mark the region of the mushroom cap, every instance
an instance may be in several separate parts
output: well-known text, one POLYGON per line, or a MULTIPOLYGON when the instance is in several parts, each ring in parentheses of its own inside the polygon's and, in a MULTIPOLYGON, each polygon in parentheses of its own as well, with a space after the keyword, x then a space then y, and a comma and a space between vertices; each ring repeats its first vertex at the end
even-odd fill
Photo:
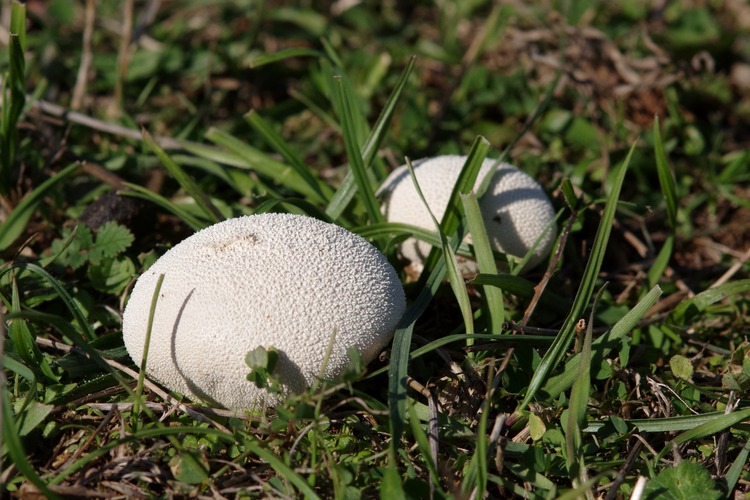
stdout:
MULTIPOLYGON (((510 164, 500 163, 485 193, 479 203, 487 233, 493 250, 504 253, 519 260, 531 249, 538 238, 542 238, 527 264, 527 269, 537 266, 549 253, 556 238, 556 227, 546 228, 555 217, 554 207, 541 186, 531 177, 510 164)), ((431 230, 435 228, 427 210, 417 193, 406 165, 394 169, 378 191, 383 200, 382 210, 388 221, 405 223, 431 230)), ((436 218, 440 220, 445 212, 452 192, 467 158, 455 154, 421 159, 413 163, 415 174, 426 201, 436 218)), ((411 261, 413 266, 419 271, 431 248, 431 244, 412 238, 403 241, 400 249, 403 256, 411 261)), ((479 185, 489 172, 495 160, 485 159, 478 175, 475 188, 479 185)), ((464 273, 476 272, 476 262, 464 261, 460 264, 464 273)))
POLYGON ((268 213, 227 220, 199 231, 170 249, 138 279, 123 315, 123 335, 126 348, 134 361, 139 364, 142 358, 152 297, 160 274, 165 274, 154 316, 146 370, 150 376, 170 389, 198 399, 214 402, 232 409, 244 409, 263 404, 277 405, 283 397, 258 388, 246 378, 251 371, 245 361, 246 354, 259 346, 277 349, 279 357, 274 373, 283 382, 283 395, 302 391, 318 379, 331 338, 335 335, 324 378, 332 378, 342 373, 349 365, 348 348, 357 348, 364 362, 370 362, 388 342, 405 309, 404 291, 395 271, 382 254, 363 238, 340 227, 306 216, 268 213))

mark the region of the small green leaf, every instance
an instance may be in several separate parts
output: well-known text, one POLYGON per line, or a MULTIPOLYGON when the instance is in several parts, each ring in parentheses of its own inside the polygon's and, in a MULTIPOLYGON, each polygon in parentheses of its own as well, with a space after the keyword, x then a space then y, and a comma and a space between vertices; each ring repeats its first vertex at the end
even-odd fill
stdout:
POLYGON ((694 370, 692 364, 690 360, 680 355, 674 355, 670 360, 670 368, 675 377, 684 380, 688 380, 692 375, 694 370))
POLYGON ((194 452, 190 458, 186 458, 184 454, 191 453, 187 451, 176 455, 169 462, 170 468, 175 479, 186 484, 199 484, 203 482, 206 477, 206 471, 209 465, 207 460, 202 456, 198 457, 194 452))
POLYGON ((99 291, 110 294, 116 294, 123 291, 136 273, 135 265, 131 259, 122 256, 116 259, 108 258, 90 266, 87 271, 87 275, 90 280, 93 287, 99 291))
POLYGON ((665 469, 655 478, 647 484, 642 498, 646 500, 690 500, 698 498, 702 500, 719 500, 723 495, 716 488, 708 471, 703 467, 695 463, 683 460, 679 465, 665 469))
POLYGON ((529 413, 529 426, 530 436, 532 440, 537 441, 542 438, 542 437, 546 431, 546 427, 543 420, 538 416, 534 413, 529 413))
MULTIPOLYGON (((130 231, 125 227, 120 225, 113 221, 109 221, 100 227, 96 236, 96 250, 98 255, 105 258, 109 258, 114 257, 127 249, 134 241, 134 237, 130 231)), ((92 258, 92 262, 95 260, 92 258)))
POLYGON ((38 402, 34 402, 26 408, 19 420, 21 425, 18 435, 22 437, 27 435, 42 423, 53 410, 54 406, 49 404, 43 404, 38 402))

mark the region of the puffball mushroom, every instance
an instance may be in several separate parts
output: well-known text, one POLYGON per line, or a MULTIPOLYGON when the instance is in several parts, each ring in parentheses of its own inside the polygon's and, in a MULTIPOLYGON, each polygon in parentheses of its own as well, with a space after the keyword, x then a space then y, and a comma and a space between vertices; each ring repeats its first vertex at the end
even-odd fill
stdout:
POLYGON ((145 372, 169 389, 233 409, 244 409, 263 404, 276 405, 285 394, 302 391, 321 377, 334 378, 349 366, 348 348, 356 348, 365 363, 371 361, 388 342, 405 309, 405 294, 395 271, 382 254, 365 239, 338 226, 305 216, 267 213, 227 220, 199 231, 170 249, 137 280, 123 316, 123 335, 126 348, 135 363, 141 363, 153 294, 160 274, 164 276, 155 310, 145 372), (260 346, 277 350, 279 356, 274 373, 283 385, 283 395, 269 393, 246 379, 250 369, 245 361, 246 354, 260 346), (328 347, 332 345, 325 373, 321 373, 328 347))
MULTIPOLYGON (((531 177, 510 164, 502 163, 498 167, 486 191, 480 200, 480 208, 488 236, 493 250, 504 253, 519 260, 532 248, 537 239, 542 238, 527 263, 527 269, 538 265, 549 253, 556 238, 556 228, 551 223, 555 216, 554 208, 540 185, 531 177)), ((383 199, 383 212, 389 222, 400 222, 435 231, 434 223, 416 190, 406 165, 394 170, 381 186, 379 193, 383 199)), ((427 203, 437 219, 441 220, 449 202, 451 194, 467 157, 454 154, 422 159, 412 163, 417 180, 427 203)), ((402 243, 400 250, 403 256, 411 261, 416 270, 420 270, 431 248, 430 244, 410 237, 402 243)), ((486 159, 480 169, 475 187, 479 185, 489 172, 495 160, 486 159)), ((465 274, 476 272, 476 264, 472 261, 463 261, 460 266, 465 274)))

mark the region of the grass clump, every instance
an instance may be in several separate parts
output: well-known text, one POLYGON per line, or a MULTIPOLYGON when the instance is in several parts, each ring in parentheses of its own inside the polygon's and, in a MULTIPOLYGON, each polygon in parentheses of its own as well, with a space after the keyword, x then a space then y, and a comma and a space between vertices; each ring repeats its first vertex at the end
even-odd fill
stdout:
MULTIPOLYGON (((748 314, 750 291, 749 169, 747 65, 747 8, 740 3, 702 5, 680 0, 658 11, 645 4, 582 4, 574 9, 480 3, 403 5, 335 4, 324 10, 262 2, 169 2, 134 14, 116 3, 61 1, 49 5, 12 3, 0 54, 3 101, 0 125, 0 352, 3 360, 1 492, 19 497, 38 492, 51 498, 83 495, 257 497, 404 497, 723 498, 750 493, 750 435, 748 314), (236 414, 169 393, 140 374, 121 343, 121 314, 135 278, 169 247, 201 228, 225 218, 268 211, 303 213, 349 228, 373 242, 394 264, 405 282, 410 305, 388 350, 368 368, 354 361, 350 371, 266 412, 236 414), (559 211, 557 246, 546 267, 520 275, 486 249, 471 187, 483 157, 510 159, 541 182, 559 211), (448 153, 470 154, 445 216, 430 232, 384 221, 375 191, 390 169, 409 159, 448 153), (435 245, 420 277, 409 276, 396 248, 408 235, 435 245), (477 256, 481 274, 464 280, 453 266, 455 254, 477 256), (461 243, 467 228, 475 235, 475 249, 461 243)), ((248 375, 259 384, 274 386, 273 356, 264 351, 249 357, 248 375)))

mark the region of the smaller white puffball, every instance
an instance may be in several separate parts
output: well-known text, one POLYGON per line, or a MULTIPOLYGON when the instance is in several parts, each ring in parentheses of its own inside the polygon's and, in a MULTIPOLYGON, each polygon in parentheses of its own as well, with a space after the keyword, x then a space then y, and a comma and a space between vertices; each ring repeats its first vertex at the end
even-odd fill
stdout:
POLYGON ((371 361, 389 341, 405 308, 405 296, 396 272, 381 253, 363 238, 340 227, 309 217, 286 214, 262 214, 231 219, 206 228, 184 240, 166 253, 137 280, 123 316, 123 337, 129 354, 137 364, 142 359, 152 297, 160 274, 165 275, 156 306, 146 369, 150 376, 170 389, 200 400, 211 401, 233 409, 243 409, 262 404, 275 405, 288 393, 301 391, 318 380, 332 337, 334 341, 323 378, 332 378, 341 374, 349 365, 348 348, 357 349, 365 363, 371 361), (260 346, 276 349, 280 355, 275 374, 283 384, 284 392, 281 396, 259 389, 246 378, 250 370, 245 361, 246 354, 260 346))
MULTIPOLYGON (((519 260, 532 248, 537 239, 542 238, 527 263, 526 270, 534 267, 543 261, 551 250, 556 238, 556 227, 551 223, 555 216, 554 207, 541 186, 531 177, 510 164, 502 163, 498 167, 486 191, 480 200, 480 208, 492 249, 519 260)), ((407 166, 403 165, 392 172, 380 188, 379 193, 383 201, 382 209, 387 221, 404 223, 434 231, 434 224, 412 181, 407 166)), ((412 163, 417 180, 430 209, 438 220, 442 219, 467 156, 446 155, 430 158, 420 159, 412 163)), ((409 260, 417 271, 421 271, 423 263, 430 251, 431 244, 410 237, 403 242, 400 248, 402 255, 409 260)), ((489 172, 495 161, 487 158, 480 169, 475 186, 475 190, 489 172)), ((476 262, 463 260, 460 264, 462 272, 468 274, 476 272, 476 262)))

